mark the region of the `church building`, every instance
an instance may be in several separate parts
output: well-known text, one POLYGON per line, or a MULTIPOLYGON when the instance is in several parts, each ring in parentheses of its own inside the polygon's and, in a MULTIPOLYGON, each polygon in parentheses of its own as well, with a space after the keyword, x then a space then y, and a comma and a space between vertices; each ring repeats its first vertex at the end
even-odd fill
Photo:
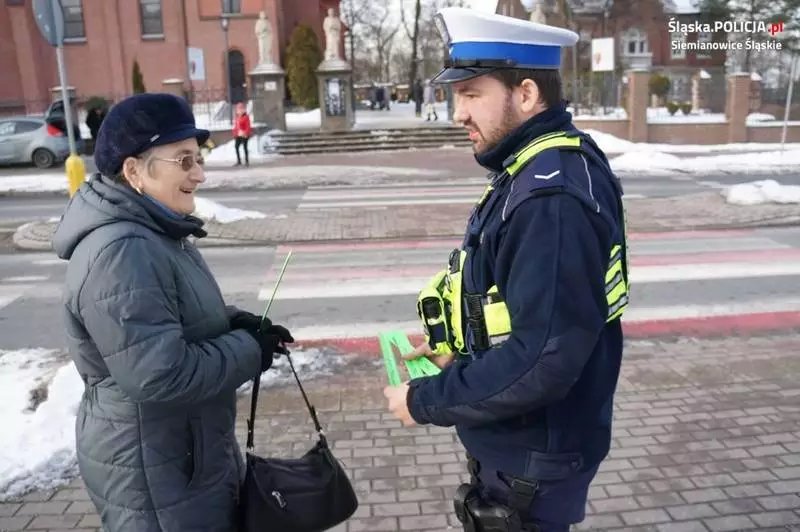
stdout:
MULTIPOLYGON (((286 69, 285 52, 293 29, 299 24, 306 24, 316 32, 321 51, 325 48, 324 20, 330 7, 340 16, 338 0, 62 0, 66 35, 64 51, 68 84, 81 99, 98 96, 116 100, 132 93, 134 64, 138 63, 147 91, 160 91, 164 81, 178 79, 200 99, 218 101, 226 99, 229 84, 234 102, 246 98, 249 73, 259 62, 259 42, 255 31, 260 12, 265 13, 272 42, 271 50, 275 61, 286 69)), ((21 112, 42 113, 51 99, 52 89, 59 86, 59 82, 55 51, 40 35, 32 11, 33 0, 4 0, 0 5, 0 71, 4 74, 0 87, 0 115, 21 112)), ((342 23, 343 40, 347 29, 342 23)))

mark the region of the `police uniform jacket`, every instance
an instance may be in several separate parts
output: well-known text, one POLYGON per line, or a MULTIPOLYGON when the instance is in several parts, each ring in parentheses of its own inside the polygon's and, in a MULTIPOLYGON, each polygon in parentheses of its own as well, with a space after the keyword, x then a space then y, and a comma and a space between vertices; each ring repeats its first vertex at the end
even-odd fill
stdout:
POLYGON ((485 467, 536 480, 559 480, 593 468, 607 455, 610 445, 613 397, 621 364, 623 337, 619 318, 609 322, 605 280, 610 250, 624 230, 620 192, 601 152, 596 159, 575 151, 546 150, 536 157, 525 170, 513 178, 498 178, 508 157, 539 136, 556 131, 577 132, 563 103, 532 117, 490 151, 476 157, 479 163, 492 171, 497 184, 487 201, 473 211, 463 245, 468 252, 463 275, 463 290, 468 293, 484 293, 495 284, 506 301, 511 321, 511 334, 503 343, 469 356, 460 356, 437 376, 411 380, 407 403, 412 417, 420 424, 455 426, 465 449, 485 467))

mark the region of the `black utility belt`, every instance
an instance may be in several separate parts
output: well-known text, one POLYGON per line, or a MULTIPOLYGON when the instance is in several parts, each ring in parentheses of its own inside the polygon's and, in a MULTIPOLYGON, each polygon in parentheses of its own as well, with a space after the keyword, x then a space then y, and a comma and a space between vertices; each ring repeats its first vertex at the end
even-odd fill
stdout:
POLYGON ((478 465, 471 459, 469 467, 472 478, 472 482, 468 484, 462 484, 458 489, 454 498, 454 507, 457 518, 464 526, 465 532, 539 532, 538 525, 523 524, 523 518, 528 512, 535 498, 539 487, 537 482, 511 477, 511 482, 508 505, 504 505, 485 501, 481 496, 479 483, 477 479, 478 465))

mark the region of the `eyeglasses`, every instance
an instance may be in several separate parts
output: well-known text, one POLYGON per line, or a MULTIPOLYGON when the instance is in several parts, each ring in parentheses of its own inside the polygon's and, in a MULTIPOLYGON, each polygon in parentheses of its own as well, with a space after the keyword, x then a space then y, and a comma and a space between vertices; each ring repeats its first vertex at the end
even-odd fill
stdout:
POLYGON ((178 165, 183 171, 188 172, 193 169, 196 165, 203 166, 205 162, 203 154, 185 154, 185 155, 172 159, 152 157, 156 160, 168 162, 178 165))

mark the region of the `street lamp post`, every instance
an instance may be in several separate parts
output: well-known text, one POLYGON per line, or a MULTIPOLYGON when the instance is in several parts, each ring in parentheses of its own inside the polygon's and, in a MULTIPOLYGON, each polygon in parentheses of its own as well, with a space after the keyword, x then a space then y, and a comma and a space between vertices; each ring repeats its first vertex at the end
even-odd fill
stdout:
POLYGON ((227 98, 229 119, 233 121, 232 91, 230 75, 230 62, 229 45, 228 32, 229 22, 227 17, 227 13, 223 12, 222 14, 221 23, 224 39, 225 72, 225 81, 227 89, 227 98))

